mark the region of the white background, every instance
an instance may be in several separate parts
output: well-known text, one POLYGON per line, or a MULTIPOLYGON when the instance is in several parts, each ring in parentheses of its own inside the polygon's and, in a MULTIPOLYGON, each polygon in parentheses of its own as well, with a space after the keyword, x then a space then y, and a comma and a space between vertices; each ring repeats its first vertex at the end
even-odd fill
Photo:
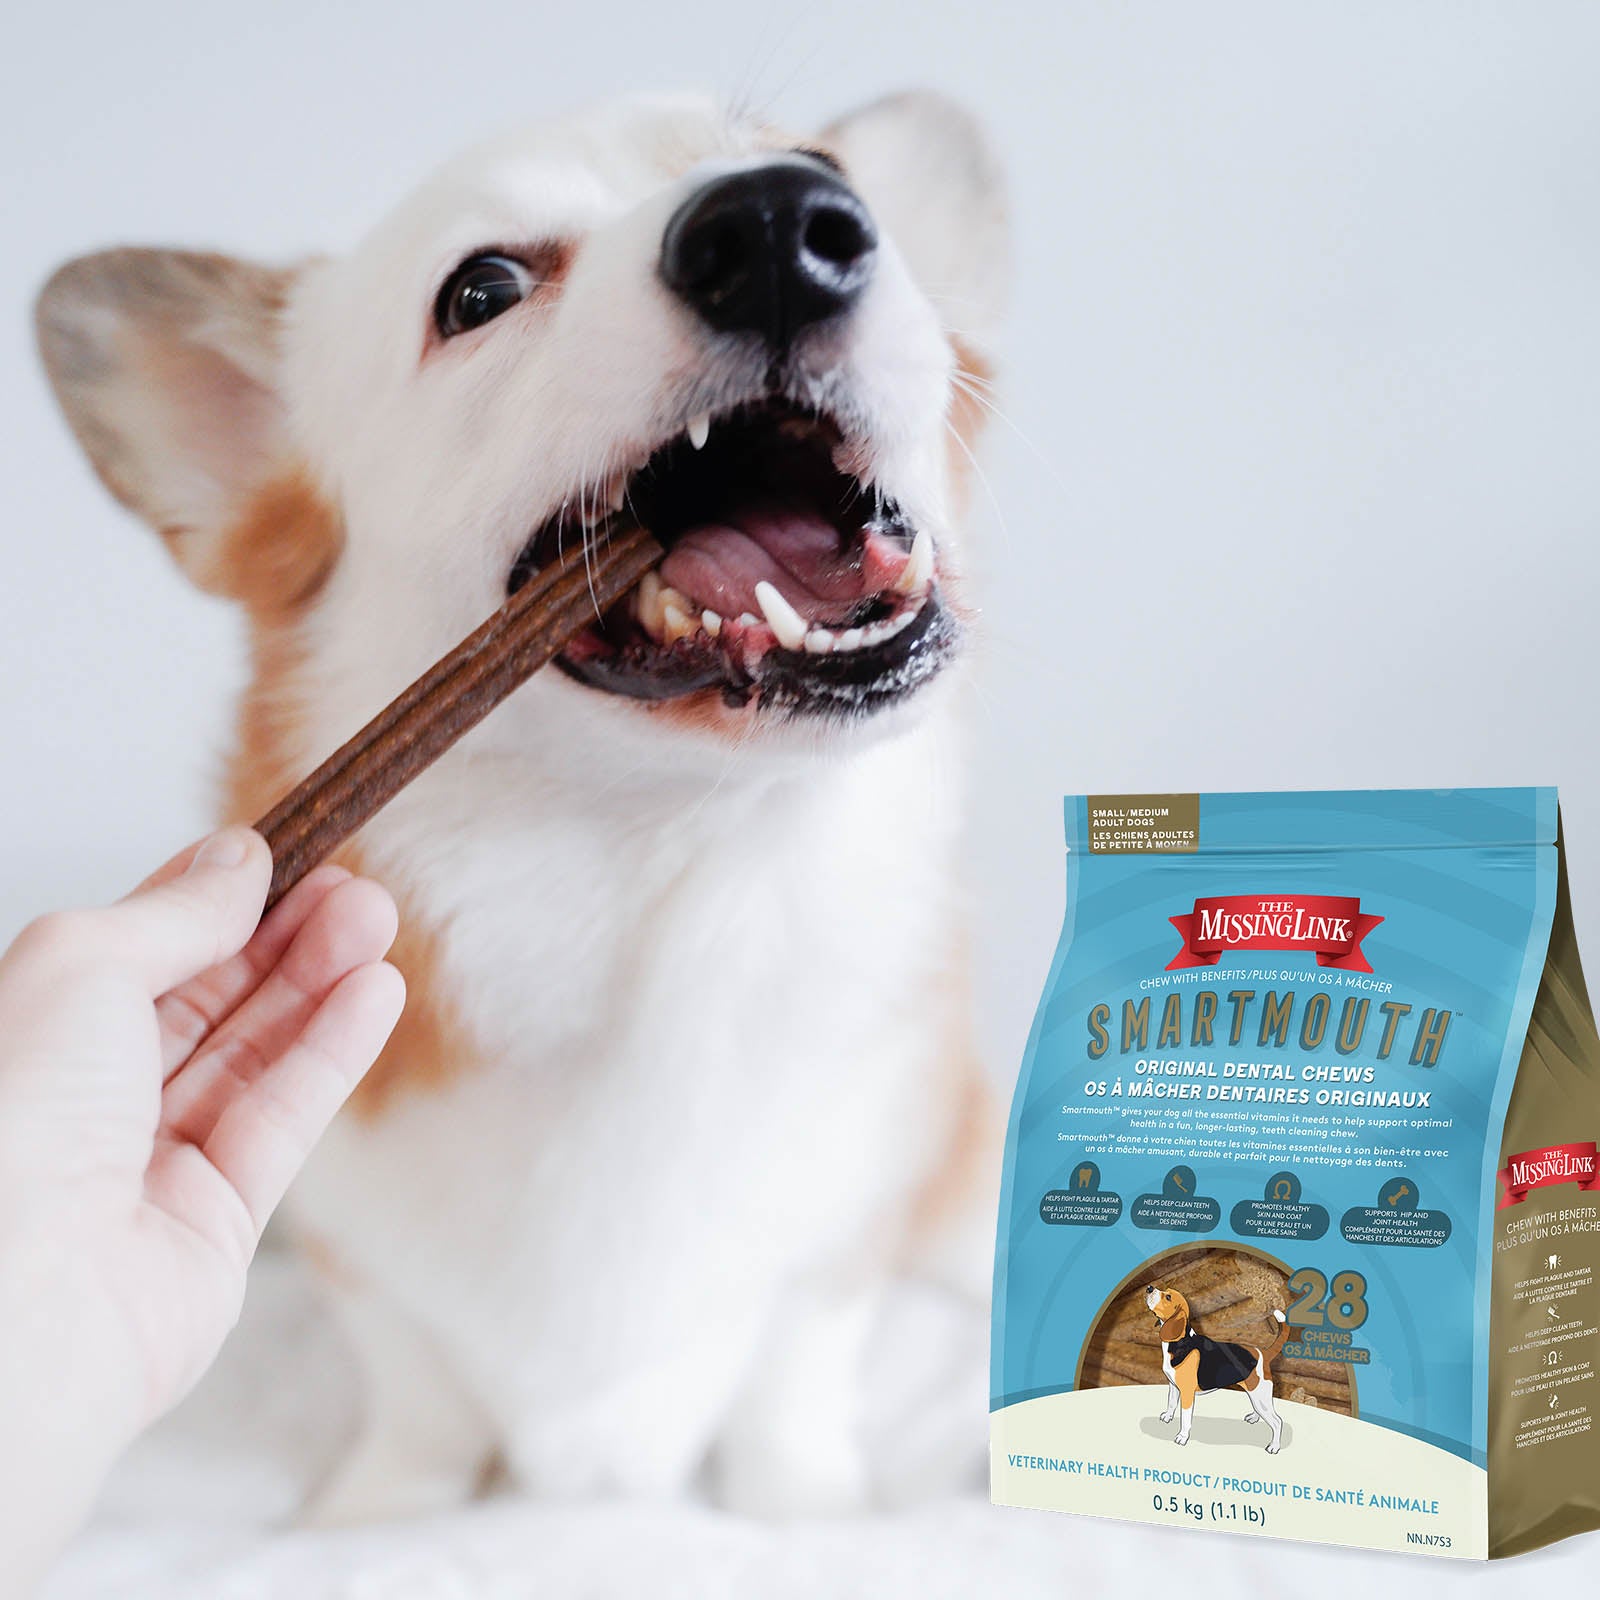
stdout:
POLYGON ((1600 963, 1600 768, 1595 749, 1600 229, 1600 8, 1579 4, 1040 3, 1031 11, 966 3, 531 3, 289 0, 256 5, 81 2, 29 8, 8 20, 0 80, 6 250, 0 253, 0 469, 6 489, 0 588, 0 937, 46 904, 113 892, 202 826, 240 666, 235 620, 179 580, 154 539, 114 509, 76 455, 37 375, 26 318, 34 287, 68 253, 118 241, 179 242, 282 257, 346 243, 434 162, 483 131, 620 89, 697 85, 754 98, 801 126, 893 86, 930 82, 968 98, 990 123, 1014 178, 1018 281, 1003 387, 1010 423, 990 438, 981 751, 972 853, 985 1036, 997 1074, 1011 1073, 1055 935, 1061 892, 1059 797, 1063 791, 1558 782, 1563 786, 1581 929, 1600 963))

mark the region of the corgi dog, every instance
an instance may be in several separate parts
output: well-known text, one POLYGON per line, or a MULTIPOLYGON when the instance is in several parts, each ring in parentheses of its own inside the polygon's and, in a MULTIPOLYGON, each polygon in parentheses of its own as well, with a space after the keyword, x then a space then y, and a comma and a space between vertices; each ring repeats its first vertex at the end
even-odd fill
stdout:
POLYGON ((801 136, 692 98, 623 99, 492 142, 445 166, 346 255, 280 267, 176 250, 116 249, 65 264, 41 291, 37 320, 43 360, 71 427, 110 491, 157 531, 187 575, 246 610, 252 659, 221 809, 253 820, 539 568, 582 559, 624 514, 648 525, 667 552, 659 567, 365 828, 345 857, 395 892, 410 1002, 392 1043, 315 1155, 288 1203, 292 1229, 325 1275, 361 1364, 360 1431, 307 1512, 322 1523, 398 1517, 460 1502, 493 1470, 544 1496, 710 1494, 769 1516, 850 1511, 870 1498, 857 1426, 862 1348, 894 1276, 943 1270, 984 1299, 999 1127, 970 1037, 956 856, 962 811, 963 507, 1006 278, 1006 214, 995 162, 971 118, 941 97, 908 93, 801 136))

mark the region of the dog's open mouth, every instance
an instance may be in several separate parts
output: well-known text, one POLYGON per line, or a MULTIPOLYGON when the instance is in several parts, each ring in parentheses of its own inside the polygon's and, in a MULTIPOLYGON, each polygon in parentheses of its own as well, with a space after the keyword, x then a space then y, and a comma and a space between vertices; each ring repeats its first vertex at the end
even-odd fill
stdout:
POLYGON ((931 679, 954 651, 958 630, 939 593, 936 555, 931 534, 914 529, 899 507, 845 469, 850 447, 832 420, 770 401, 694 421, 635 472, 589 489, 543 526, 523 550, 509 578, 513 590, 548 562, 583 560, 583 539, 602 541, 624 518, 641 522, 668 552, 636 590, 573 640, 557 661, 573 677, 600 690, 660 701, 714 687, 735 707, 751 701, 808 712, 863 712, 900 700, 931 679))

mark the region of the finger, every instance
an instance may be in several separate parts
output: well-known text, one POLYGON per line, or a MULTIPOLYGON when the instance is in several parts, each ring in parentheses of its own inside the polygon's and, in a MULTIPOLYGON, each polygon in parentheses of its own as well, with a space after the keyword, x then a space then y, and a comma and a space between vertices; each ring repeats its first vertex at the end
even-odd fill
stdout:
POLYGON ((370 880, 350 879, 329 889, 291 939, 274 969, 170 1082, 163 1097, 162 1122, 172 1136, 202 1144, 228 1103, 264 1073, 295 1043, 324 999, 347 973, 381 960, 393 942, 398 922, 393 901, 381 887, 370 880))
POLYGON ((223 1111, 203 1146, 205 1156, 239 1194, 259 1234, 316 1142, 385 1043, 404 1007, 405 983, 397 969, 381 962, 350 971, 337 983, 307 1023, 296 1041, 275 1064, 234 1098, 223 1111))
POLYGON ((164 1080, 170 1077, 193 1053, 260 985, 284 954, 299 931, 329 892, 352 876, 346 868, 326 864, 308 875, 272 910, 239 954, 162 996, 154 1003, 161 1032, 164 1080))
POLYGON ((201 838, 186 845, 138 884, 131 894, 136 894, 144 890, 158 886, 179 876, 185 871, 207 839, 201 838))
POLYGON ((271 857, 265 841, 251 829, 230 826, 202 841, 179 874, 139 889, 106 910, 81 914, 85 958, 105 961, 133 973, 153 999, 239 952, 256 928, 270 881, 271 857))

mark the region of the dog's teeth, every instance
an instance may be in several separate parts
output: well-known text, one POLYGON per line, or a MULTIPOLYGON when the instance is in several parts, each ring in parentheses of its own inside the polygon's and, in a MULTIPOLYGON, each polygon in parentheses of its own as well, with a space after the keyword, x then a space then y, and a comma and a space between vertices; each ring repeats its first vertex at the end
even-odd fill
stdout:
POLYGON ((709 413, 703 413, 696 416, 689 421, 686 432, 692 447, 697 451, 703 449, 709 437, 710 421, 709 413))
POLYGON ((870 625, 861 631, 861 644, 870 646, 880 644, 892 638, 909 626, 918 613, 916 609, 904 611, 893 617, 870 625))
POLYGON ((747 628, 760 625, 762 619, 753 613, 746 611, 737 618, 738 623, 742 626, 747 628))
POLYGON ((803 648, 808 653, 819 654, 832 653, 835 647, 836 634, 825 628, 814 628, 805 633, 803 641, 803 648))
POLYGON ((932 577, 934 566, 933 540, 926 530, 919 528, 915 536, 907 562, 894 586, 897 592, 909 595, 917 593, 932 577))
POLYGON ((613 481, 606 499, 606 503, 611 511, 616 512, 622 509, 626 498, 627 486, 627 477, 619 474, 613 481))
POLYGON ((764 579, 755 586, 755 596, 768 624, 780 645, 791 651, 801 649, 807 633, 806 623, 776 588, 764 579))
POLYGON ((647 572, 640 581, 636 591, 636 617, 643 628, 653 637, 659 637, 664 623, 662 598, 664 586, 657 572, 652 570, 647 572))
POLYGON ((858 627, 843 631, 837 637, 835 644, 835 652, 845 652, 852 651, 860 647, 863 641, 864 630, 858 627))
POLYGON ((686 617, 695 615, 696 608, 689 599, 670 585, 663 584, 660 594, 663 610, 670 605, 686 617))
POLYGON ((663 602, 663 639, 666 644, 671 644, 694 633, 697 626, 678 604, 669 598, 663 602))
POLYGON ((707 609, 702 611, 700 621, 701 626, 707 634, 714 638, 720 635, 723 619, 719 614, 712 610, 707 609))

